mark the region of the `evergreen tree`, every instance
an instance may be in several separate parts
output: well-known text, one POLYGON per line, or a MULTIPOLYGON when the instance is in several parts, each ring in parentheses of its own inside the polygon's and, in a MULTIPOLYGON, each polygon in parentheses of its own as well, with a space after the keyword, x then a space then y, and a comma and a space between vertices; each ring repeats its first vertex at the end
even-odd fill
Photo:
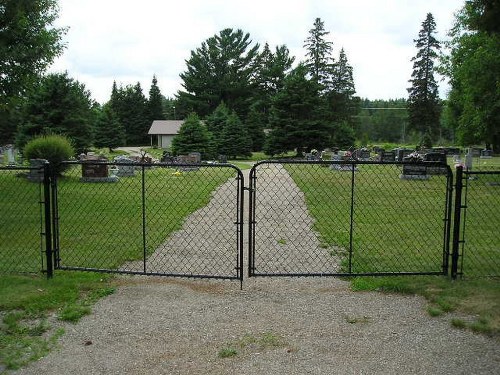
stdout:
POLYGON ((211 114, 223 100, 229 108, 236 111, 240 117, 245 117, 249 106, 253 91, 253 84, 252 79, 255 73, 255 61, 258 54, 259 44, 251 46, 250 35, 240 30, 235 30, 227 28, 202 43, 201 47, 191 52, 191 56, 187 62, 187 71, 180 74, 185 91, 178 91, 178 97, 179 105, 183 110, 190 109, 203 117, 211 114))
POLYGON ((147 115, 147 101, 143 93, 139 82, 135 86, 129 85, 125 87, 117 88, 114 82, 110 101, 110 105, 117 117, 119 122, 124 129, 126 137, 125 140, 126 145, 142 145, 148 142, 148 131, 151 124, 147 115))
POLYGON ((262 104, 262 101, 258 101, 252 105, 245 121, 245 126, 248 132, 251 142, 251 151, 261 151, 264 145, 266 136, 265 135, 264 130, 268 125, 268 112, 267 108, 260 107, 259 104, 262 104))
POLYGON ((354 117, 359 111, 358 101, 354 98, 355 88, 353 77, 353 70, 348 61, 347 57, 343 48, 342 48, 340 52, 338 61, 332 66, 331 73, 328 78, 327 89, 324 94, 328 102, 329 112, 329 119, 339 123, 346 123, 352 126, 354 117))
POLYGON ((214 111, 214 112, 207 116, 206 120, 207 128, 212 134, 216 143, 218 143, 218 141, 221 137, 224 127, 230 114, 230 111, 223 101, 221 102, 214 111))
POLYGON ((86 90, 84 85, 65 74, 50 74, 43 78, 40 83, 29 97, 23 110, 23 121, 18 130, 16 142, 19 147, 23 146, 27 141, 35 136, 45 134, 63 134, 70 138, 78 152, 86 151, 92 144, 92 131, 95 121, 93 108, 94 104, 90 97, 90 92, 86 90))
POLYGON ((108 147, 110 152, 115 148, 125 144, 125 132, 112 108, 110 104, 105 104, 101 110, 98 116, 94 134, 94 145, 97 147, 108 147))
POLYGON ((314 80, 307 80, 308 69, 303 65, 299 65, 285 80, 284 88, 274 98, 270 118, 270 133, 264 149, 267 154, 272 155, 279 154, 287 151, 296 150, 299 155, 305 150, 316 149, 322 149, 328 145, 333 131, 333 123, 325 120, 325 106, 318 93, 318 87, 314 80))
POLYGON ((147 106, 148 120, 150 124, 155 120, 162 120, 166 119, 163 108, 163 97, 159 88, 157 84, 157 80, 156 76, 153 76, 152 84, 149 93, 149 98, 147 102, 147 106))
POLYGON ((408 103, 409 123, 409 128, 417 132, 423 140, 425 136, 435 139, 439 133, 441 105, 438 95, 438 86, 434 77, 434 61, 438 56, 437 52, 440 48, 440 44, 434 36, 436 26, 432 14, 428 13, 417 38, 414 41, 418 50, 417 55, 412 58, 413 64, 413 70, 412 77, 409 81, 413 85, 408 89, 409 95, 408 103))
POLYGON ((305 64, 308 69, 313 81, 322 86, 326 86, 329 78, 334 60, 331 55, 332 55, 333 43, 324 38, 330 33, 326 31, 325 32, 324 23, 320 18, 316 18, 313 27, 309 32, 309 36, 305 41, 304 47, 307 51, 305 64))
POLYGON ((186 118, 179 131, 172 141, 172 150, 175 155, 186 154, 192 152, 200 152, 203 159, 208 159, 213 157, 212 140, 212 136, 205 125, 200 120, 196 114, 192 113, 186 118))
POLYGON ((247 157, 251 155, 251 140, 245 128, 235 112, 233 111, 228 117, 224 126, 219 143, 218 150, 220 154, 224 154, 231 158, 235 158, 239 156, 247 157))
POLYGON ((269 127, 269 116, 272 98, 283 88, 285 77, 289 72, 295 59, 290 54, 288 48, 284 45, 276 47, 274 52, 271 51, 268 44, 266 43, 263 50, 259 56, 258 67, 255 80, 256 86, 253 99, 247 116, 245 120, 245 124, 252 141, 252 151, 260 151, 264 144, 265 138, 264 129, 269 127))

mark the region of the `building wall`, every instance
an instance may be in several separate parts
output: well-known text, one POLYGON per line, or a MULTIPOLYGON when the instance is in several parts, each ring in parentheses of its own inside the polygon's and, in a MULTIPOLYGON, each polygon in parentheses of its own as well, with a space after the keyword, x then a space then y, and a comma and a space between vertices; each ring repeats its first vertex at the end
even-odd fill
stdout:
POLYGON ((173 135, 158 135, 158 147, 163 149, 170 148, 172 141, 174 137, 173 135))

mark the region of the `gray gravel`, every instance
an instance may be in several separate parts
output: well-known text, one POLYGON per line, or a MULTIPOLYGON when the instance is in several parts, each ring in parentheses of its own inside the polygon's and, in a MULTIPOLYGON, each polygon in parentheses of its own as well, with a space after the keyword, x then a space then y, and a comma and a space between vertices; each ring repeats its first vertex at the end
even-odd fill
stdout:
POLYGON ((219 281, 188 281, 138 277, 122 278, 123 284, 116 293, 99 302, 93 313, 76 325, 67 327, 59 349, 18 373, 25 374, 265 374, 498 374, 500 367, 500 346, 498 341, 466 331, 454 329, 449 324, 450 316, 432 319, 426 312, 426 303, 421 297, 352 292, 347 282, 336 279, 254 279, 246 281, 241 292, 238 283, 219 281), (236 349, 236 355, 228 358, 219 358, 219 352, 226 347, 236 349), (259 341, 267 335, 274 338, 273 345, 262 345, 259 341))
MULTIPOLYGON (((67 325, 58 349, 39 361, 15 373, 23 374, 293 374, 500 374, 500 341, 453 328, 450 324, 451 315, 433 319, 426 313, 426 300, 417 296, 403 296, 351 291, 349 282, 331 278, 254 278, 245 280, 242 291, 238 282, 211 280, 187 280, 125 276, 119 278, 120 285, 116 293, 98 302, 92 315, 85 317, 77 325, 67 325), (224 358, 219 355, 223 349, 231 349, 233 356, 224 358)), ((287 233, 277 233, 267 246, 262 242, 260 249, 269 248, 287 233)), ((303 205, 303 196, 297 192, 297 205, 303 205)), ((155 255, 165 252, 169 245, 164 244, 155 255)), ((324 250, 313 246, 318 258, 324 250)), ((191 230, 183 232, 192 237, 198 235, 191 230)), ((304 220, 306 227, 311 228, 312 220, 304 220)), ((172 241, 179 241, 178 235, 174 235, 172 241)))

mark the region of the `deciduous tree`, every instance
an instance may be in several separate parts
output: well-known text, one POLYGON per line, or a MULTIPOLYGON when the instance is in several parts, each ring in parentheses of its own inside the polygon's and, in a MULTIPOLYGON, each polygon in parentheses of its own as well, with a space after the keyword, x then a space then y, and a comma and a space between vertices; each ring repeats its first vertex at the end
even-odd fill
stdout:
POLYGON ((451 128, 455 128, 457 139, 464 146, 473 144, 482 143, 488 148, 493 148, 496 153, 500 152, 500 36, 497 17, 500 13, 500 3, 495 0, 468 0, 456 17, 454 26, 450 33, 451 40, 447 43, 450 53, 443 57, 442 71, 450 80, 451 88, 448 98, 445 118, 451 128))
POLYGON ((58 15, 57 0, 3 0, 0 6, 0 144, 13 141, 19 117, 19 107, 28 90, 37 82, 38 78, 53 61, 58 56, 62 53, 64 46, 62 38, 67 29, 52 26, 58 15))

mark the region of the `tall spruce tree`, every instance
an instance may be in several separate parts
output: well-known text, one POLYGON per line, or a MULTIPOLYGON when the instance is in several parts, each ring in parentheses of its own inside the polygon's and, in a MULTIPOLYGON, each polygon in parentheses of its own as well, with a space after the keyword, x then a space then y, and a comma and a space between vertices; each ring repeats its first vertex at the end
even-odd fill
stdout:
POLYGON ((428 13, 417 38, 414 41, 418 51, 416 56, 412 58, 413 64, 413 72, 410 80, 411 86, 408 90, 409 96, 408 100, 409 128, 419 134, 421 139, 421 146, 430 147, 429 140, 435 140, 439 133, 441 106, 438 94, 438 86, 434 77, 434 62, 438 57, 438 51, 440 48, 440 42, 434 37, 436 26, 432 13, 428 13))
POLYGON ((154 74, 152 81, 151 87, 149 91, 149 98, 147 102, 147 110, 148 120, 150 124, 155 120, 164 120, 165 118, 163 107, 163 98, 160 90, 158 86, 158 82, 156 77, 154 74))
POLYGON ((251 156, 251 140, 246 129, 237 115, 236 112, 232 111, 227 118, 220 138, 218 144, 218 152, 232 158, 240 156, 246 157, 251 156))
POLYGON ((320 18, 316 18, 312 29, 310 29, 308 38, 305 40, 304 47, 306 50, 306 56, 305 65, 308 69, 313 81, 322 86, 326 86, 329 78, 334 60, 332 56, 333 43, 325 39, 329 32, 324 29, 324 23, 320 18))
POLYGON ((148 131, 151 124, 147 115, 147 101, 143 93, 139 81, 135 86, 130 85, 118 88, 114 82, 110 102, 111 107, 116 115, 121 125, 125 130, 126 139, 126 145, 144 145, 148 140, 148 131))
POLYGON ((259 56, 257 73, 255 77, 256 87, 248 115, 246 117, 245 122, 249 135, 252 140, 252 151, 260 151, 264 144, 265 138, 264 129, 268 128, 270 111, 272 99, 284 86, 284 81, 291 68, 295 58, 291 56, 289 50, 285 45, 277 46, 273 53, 266 42, 263 50, 259 56))

